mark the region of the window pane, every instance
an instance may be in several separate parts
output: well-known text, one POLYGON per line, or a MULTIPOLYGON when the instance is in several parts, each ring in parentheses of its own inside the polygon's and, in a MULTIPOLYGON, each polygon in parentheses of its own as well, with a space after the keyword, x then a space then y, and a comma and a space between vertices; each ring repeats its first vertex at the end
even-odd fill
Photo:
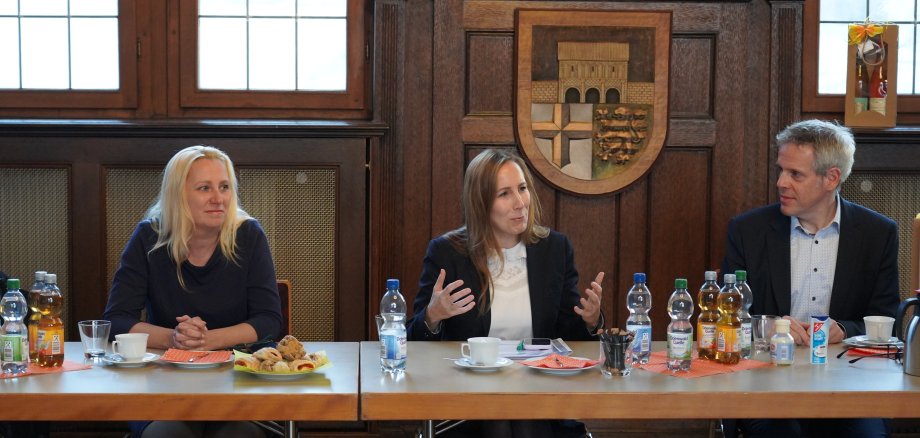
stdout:
POLYGON ((346 19, 299 19, 298 50, 298 89, 323 91, 346 90, 346 19))
POLYGON ((118 25, 117 18, 72 18, 71 23, 71 56, 72 78, 71 89, 89 89, 114 90, 119 88, 119 80, 118 25))
POLYGON ((247 88, 246 18, 200 18, 199 23, 199 89, 229 89, 242 90, 247 88))
POLYGON ((70 14, 73 16, 118 16, 118 0, 70 0, 70 14))
POLYGON ((67 89, 69 85, 68 45, 67 18, 21 18, 22 56, 22 88, 41 89, 67 89))
POLYGON ((217 16, 246 16, 246 0, 199 0, 199 16, 217 16))
POLYGON ((917 92, 916 85, 913 80, 915 67, 915 25, 899 25, 899 32, 897 90, 889 89, 888 93, 913 94, 917 92))
POLYGON ((846 71, 847 63, 847 24, 839 24, 821 23, 819 30, 818 77, 818 94, 846 94, 846 75, 840 73, 846 71))
POLYGON ((249 88, 255 90, 296 90, 295 77, 295 60, 296 50, 294 46, 295 36, 294 21, 291 19, 259 19, 255 18, 250 20, 249 34, 250 38, 250 75, 249 88))
POLYGON ((18 0, 0 0, 0 15, 18 15, 18 0))
POLYGON ((43 16, 52 15, 67 16, 67 0, 26 0, 20 2, 21 12, 22 15, 38 15, 43 16))
POLYGON ((867 9, 867 4, 868 0, 821 0, 819 8, 820 10, 820 21, 842 21, 863 22, 868 14, 867 9))
POLYGON ((277 17, 281 16, 288 17, 293 17, 295 13, 294 9, 295 5, 294 0, 259 0, 255 1, 250 1, 249 8, 249 14, 252 16, 273 16, 277 17))
POLYGON ((868 17, 873 21, 877 22, 882 21, 913 21, 914 17, 914 10, 915 6, 914 1, 900 0, 871 0, 869 8, 869 13, 868 17))
POLYGON ((14 18, 0 18, 0 88, 19 88, 19 49, 18 26, 18 19, 14 18))
POLYGON ((298 15, 302 17, 304 16, 321 17, 346 17, 347 13, 347 0, 298 0, 298 15))

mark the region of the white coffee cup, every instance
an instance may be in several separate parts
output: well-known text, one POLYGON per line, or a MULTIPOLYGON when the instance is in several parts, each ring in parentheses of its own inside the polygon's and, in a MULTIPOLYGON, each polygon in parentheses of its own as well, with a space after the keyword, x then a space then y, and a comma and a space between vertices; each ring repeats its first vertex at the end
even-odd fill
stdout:
POLYGON ((501 339, 494 337, 475 337, 467 339, 467 343, 461 344, 461 355, 468 360, 468 362, 474 365, 489 366, 496 364, 498 360, 498 352, 501 339))
POLYGON ((887 342, 891 338, 895 318, 884 316, 865 316, 864 320, 866 331, 866 339, 870 341, 879 342, 887 342))
POLYGON ((114 336, 116 340, 112 342, 112 351, 128 361, 139 360, 145 356, 148 337, 149 335, 145 333, 127 333, 114 336))

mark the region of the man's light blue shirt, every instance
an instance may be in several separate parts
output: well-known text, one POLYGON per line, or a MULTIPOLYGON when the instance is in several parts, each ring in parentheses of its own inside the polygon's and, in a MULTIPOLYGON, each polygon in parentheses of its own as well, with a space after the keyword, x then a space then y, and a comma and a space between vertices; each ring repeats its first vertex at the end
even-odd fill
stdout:
POLYGON ((791 282, 791 309, 790 316, 802 322, 808 322, 813 315, 828 315, 835 272, 840 236, 841 209, 839 196, 836 196, 836 211, 833 221, 812 235, 805 230, 797 217, 791 217, 790 244, 791 282))

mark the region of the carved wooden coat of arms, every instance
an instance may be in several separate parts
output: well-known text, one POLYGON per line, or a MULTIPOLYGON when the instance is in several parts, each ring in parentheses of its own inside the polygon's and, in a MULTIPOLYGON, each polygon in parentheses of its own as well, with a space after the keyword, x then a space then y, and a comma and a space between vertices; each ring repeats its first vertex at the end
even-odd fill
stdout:
POLYGON ((671 28, 671 12, 574 11, 570 10, 521 10, 516 11, 516 133, 523 153, 536 171, 559 189, 577 194, 607 194, 623 189, 646 173, 652 166, 663 146, 667 131, 668 88, 671 28))

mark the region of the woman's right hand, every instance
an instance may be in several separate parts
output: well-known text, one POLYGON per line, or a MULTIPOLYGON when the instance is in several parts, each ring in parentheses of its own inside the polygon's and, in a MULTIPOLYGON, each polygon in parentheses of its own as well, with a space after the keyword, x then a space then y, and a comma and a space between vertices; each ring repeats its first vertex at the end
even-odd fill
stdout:
POLYGON ((207 327, 205 321, 198 317, 190 317, 187 315, 176 317, 178 323, 174 330, 172 339, 173 347, 186 350, 191 349, 200 348, 205 345, 206 341, 207 327))
POLYGON ((463 285, 463 280, 459 279, 445 286, 443 285, 446 275, 445 269, 441 269, 438 277, 432 291, 432 295, 427 307, 426 314, 426 322, 430 328, 439 324, 443 320, 453 316, 465 313, 475 306, 474 297, 470 288, 464 288, 455 292, 455 290, 463 285))

